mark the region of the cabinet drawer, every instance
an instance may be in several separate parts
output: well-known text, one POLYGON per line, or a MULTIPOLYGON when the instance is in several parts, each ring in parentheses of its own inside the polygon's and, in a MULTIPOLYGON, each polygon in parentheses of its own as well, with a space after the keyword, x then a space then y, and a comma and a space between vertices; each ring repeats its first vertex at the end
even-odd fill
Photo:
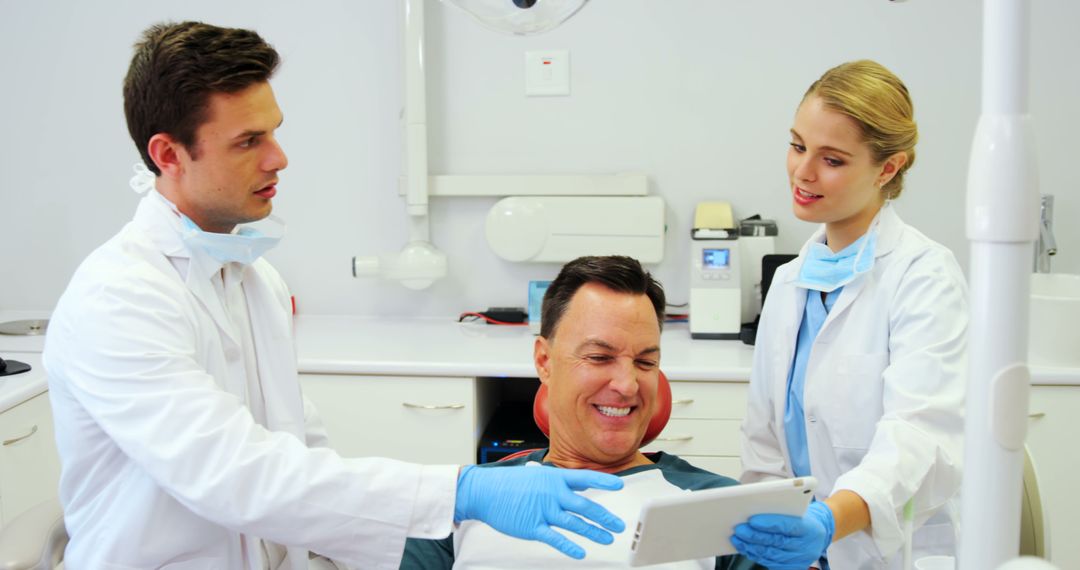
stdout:
POLYGON ((1080 549, 1075 546, 1076 537, 1080 534, 1080 521, 1076 514, 1080 509, 1080 496, 1075 491, 1072 478, 1080 469, 1080 455, 1074 452, 1076 437, 1080 432, 1078 413, 1080 409, 1080 386, 1046 386, 1036 385, 1031 388, 1027 445, 1036 472, 1043 511, 1048 520, 1046 541, 1050 548, 1050 560, 1057 568, 1080 568, 1080 549))
POLYGON ((687 456, 679 455, 679 457, 694 466, 705 470, 737 480, 739 479, 742 469, 740 457, 706 456, 687 456))
POLYGON ((60 467, 56 450, 52 416, 47 393, 43 393, 0 414, 0 526, 32 507, 57 495, 60 467))
POLYGON ((477 416, 475 380, 468 378, 315 375, 305 374, 300 376, 304 393, 317 407, 325 425, 332 447, 346 457, 386 457, 420 463, 473 463, 475 459, 477 416))
POLYGON ((741 383, 696 382, 674 381, 670 383, 672 391, 672 418, 741 420, 745 415, 747 403, 747 384, 741 383))
POLYGON ((661 450, 679 455, 702 455, 739 457, 741 451, 740 436, 741 420, 715 420, 671 419, 659 437, 642 450, 647 451, 661 450))

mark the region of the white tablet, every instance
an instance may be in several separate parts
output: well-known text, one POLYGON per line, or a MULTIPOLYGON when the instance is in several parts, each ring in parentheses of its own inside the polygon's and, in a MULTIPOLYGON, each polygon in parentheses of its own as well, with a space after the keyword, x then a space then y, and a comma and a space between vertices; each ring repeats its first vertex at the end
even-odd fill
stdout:
POLYGON ((769 513, 802 516, 811 500, 817 481, 812 477, 802 477, 696 491, 648 500, 642 507, 630 552, 630 566, 642 566, 675 561, 705 558, 737 553, 728 538, 733 535, 735 526, 744 522, 752 515, 769 513))

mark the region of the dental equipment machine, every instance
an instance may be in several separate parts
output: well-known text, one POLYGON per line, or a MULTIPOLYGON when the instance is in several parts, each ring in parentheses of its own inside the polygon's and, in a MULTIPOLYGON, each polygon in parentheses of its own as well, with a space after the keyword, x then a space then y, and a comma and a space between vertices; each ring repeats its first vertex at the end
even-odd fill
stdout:
POLYGON ((693 228, 691 232, 689 326, 692 339, 738 339, 741 325, 742 304, 739 244, 739 233, 729 204, 725 202, 702 202, 696 207, 693 228))

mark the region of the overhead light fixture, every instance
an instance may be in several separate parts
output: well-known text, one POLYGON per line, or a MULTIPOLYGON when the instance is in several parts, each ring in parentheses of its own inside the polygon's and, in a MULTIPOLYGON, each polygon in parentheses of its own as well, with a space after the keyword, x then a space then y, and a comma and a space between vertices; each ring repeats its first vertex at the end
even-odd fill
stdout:
POLYGON ((468 13, 487 28, 504 33, 518 35, 532 35, 546 32, 560 25, 579 11, 589 0, 443 0, 443 2, 453 5, 468 13))

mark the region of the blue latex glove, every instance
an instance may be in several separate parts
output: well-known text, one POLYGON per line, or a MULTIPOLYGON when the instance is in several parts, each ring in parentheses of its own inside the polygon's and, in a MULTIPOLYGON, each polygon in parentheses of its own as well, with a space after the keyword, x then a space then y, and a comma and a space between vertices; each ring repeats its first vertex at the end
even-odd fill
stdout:
POLYGON ((614 538, 610 533, 587 522, 572 513, 593 521, 614 532, 622 532, 626 526, 623 521, 598 504, 575 493, 590 488, 618 490, 624 485, 618 476, 591 471, 562 469, 544 466, 522 466, 487 468, 464 466, 459 475, 454 516, 455 523, 471 519, 482 521, 498 531, 514 537, 544 542, 573 558, 583 559, 586 551, 550 527, 558 527, 574 532, 600 544, 611 544, 614 538))
POLYGON ((753 515, 747 522, 736 526, 734 535, 730 540, 739 553, 755 562, 772 570, 805 570, 823 556, 832 539, 835 529, 835 522, 831 509, 822 502, 812 502, 803 517, 771 514, 753 515))

